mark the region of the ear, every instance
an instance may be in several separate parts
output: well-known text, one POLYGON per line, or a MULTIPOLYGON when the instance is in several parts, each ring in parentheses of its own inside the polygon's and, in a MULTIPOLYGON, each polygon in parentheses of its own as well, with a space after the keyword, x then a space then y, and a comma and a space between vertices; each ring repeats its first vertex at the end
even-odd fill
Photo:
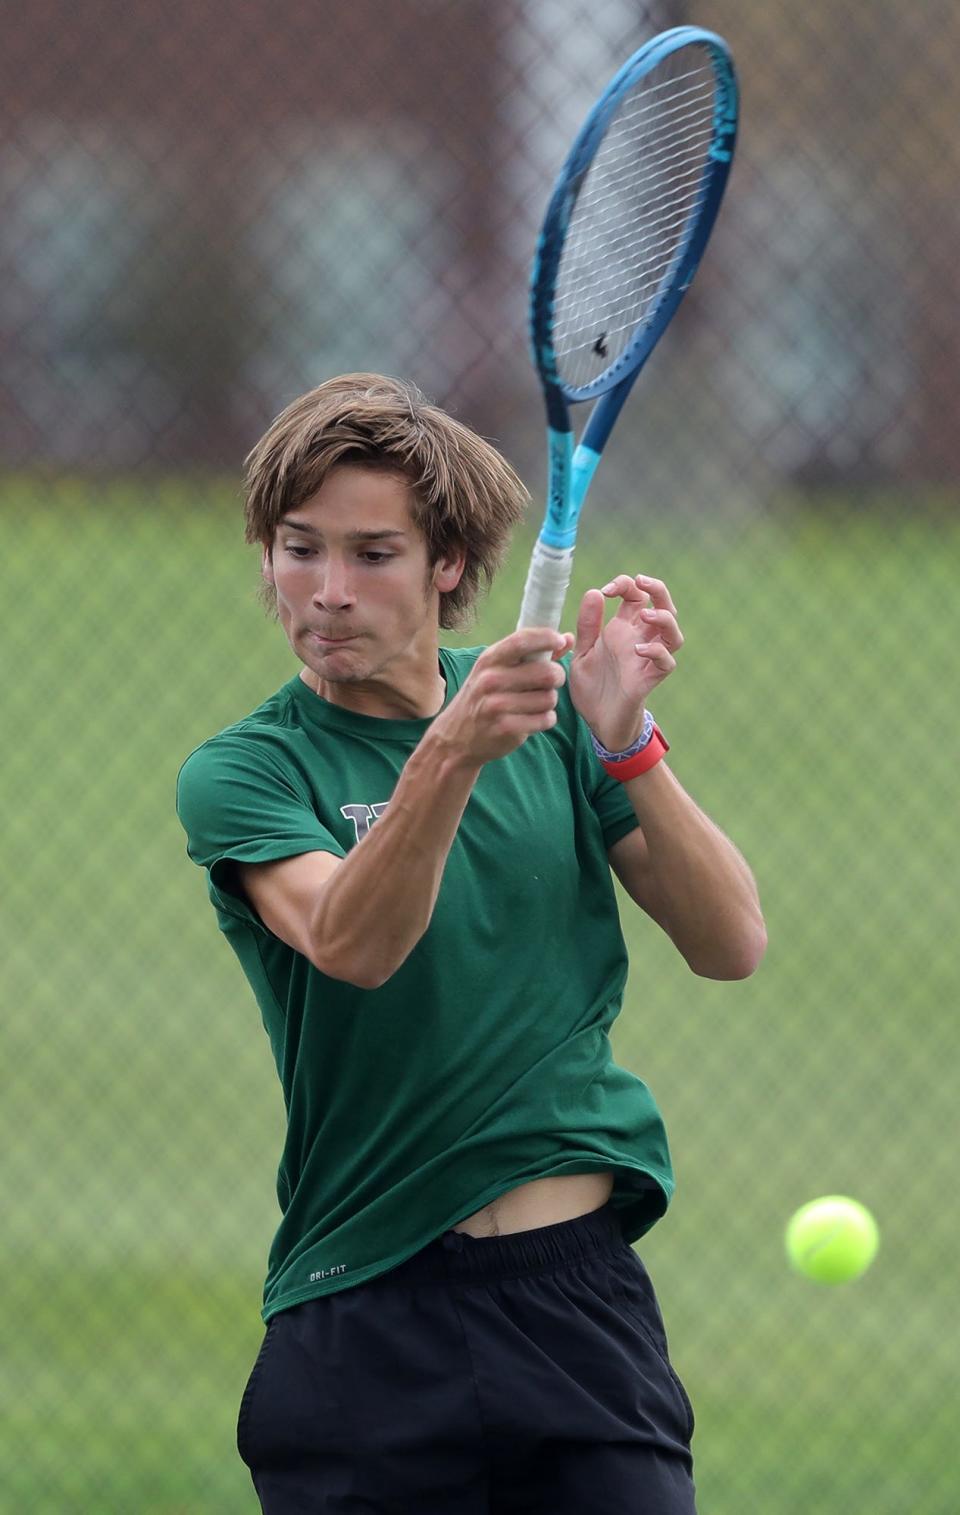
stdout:
POLYGON ((262 548, 262 563, 261 567, 263 579, 270 585, 276 588, 272 558, 272 546, 269 544, 264 544, 262 548))
POLYGON ((466 563, 466 552, 461 550, 455 553, 451 552, 437 560, 434 566, 432 575, 434 587, 442 594, 448 593, 457 587, 463 574, 466 563))

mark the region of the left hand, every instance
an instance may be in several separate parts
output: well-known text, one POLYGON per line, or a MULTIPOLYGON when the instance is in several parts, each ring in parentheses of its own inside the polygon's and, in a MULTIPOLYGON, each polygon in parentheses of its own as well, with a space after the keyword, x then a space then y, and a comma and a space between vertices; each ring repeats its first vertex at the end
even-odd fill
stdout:
POLYGON ((611 751, 623 751, 637 739, 642 729, 647 697, 676 667, 675 654, 684 642, 669 589, 662 581, 646 576, 621 574, 600 590, 587 590, 581 603, 570 671, 570 690, 573 704, 601 743, 611 751), (605 598, 622 602, 613 618, 604 626, 605 598))

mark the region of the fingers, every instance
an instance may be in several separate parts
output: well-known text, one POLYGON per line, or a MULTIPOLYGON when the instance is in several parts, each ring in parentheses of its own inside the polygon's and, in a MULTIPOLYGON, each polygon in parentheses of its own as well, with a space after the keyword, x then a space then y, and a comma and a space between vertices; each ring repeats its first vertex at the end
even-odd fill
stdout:
MULTIPOLYGON (((465 701, 464 710, 469 721, 474 724, 474 735, 469 738, 472 746, 492 749, 487 755, 500 755, 498 748, 505 742, 504 752, 535 731, 550 730, 556 723, 559 690, 566 680, 566 670, 549 656, 522 656, 526 641, 522 641, 504 653, 501 644, 496 644, 480 657, 465 682, 459 698, 465 701), (484 662, 491 651, 495 656, 484 662)), ((564 649, 571 638, 566 636, 561 639, 564 649)))
POLYGON ((632 606, 645 604, 648 597, 653 607, 667 611, 675 616, 676 610, 669 590, 663 581, 644 575, 638 575, 632 578, 627 574, 617 576, 600 591, 609 598, 621 598, 626 603, 632 606))
POLYGON ((602 591, 588 590, 582 599, 576 626, 576 635, 574 650, 576 656, 582 656, 595 644, 603 629, 605 607, 602 591))
POLYGON ((645 646, 656 645, 657 639, 673 653, 683 646, 684 638, 674 614, 670 611, 648 607, 641 610, 640 615, 645 624, 657 633, 657 638, 645 646))
POLYGON ((431 732, 457 758, 470 764, 482 764, 512 752, 532 734, 551 730, 558 723, 558 692, 566 680, 566 669, 557 661, 573 647, 573 636, 548 628, 524 627, 486 648, 477 659, 459 691, 435 719, 431 732))
POLYGON ((524 627, 488 647, 478 660, 486 665, 506 665, 526 663, 534 659, 545 658, 556 659, 565 655, 573 645, 573 637, 568 633, 561 633, 550 628, 534 627, 524 627))
POLYGON ((558 660, 570 649, 574 638, 568 633, 560 633, 547 628, 523 628, 489 647, 479 657, 467 681, 473 693, 483 704, 488 713, 512 711, 517 714, 530 714, 556 707, 558 691, 566 681, 566 671, 558 660))
POLYGON ((558 660, 564 656, 572 650, 575 644, 575 637, 569 633, 563 633, 563 644, 553 655, 554 659, 558 660))
POLYGON ((602 588, 601 593, 609 598, 621 598, 628 603, 642 604, 646 602, 647 595, 645 589, 641 587, 640 578, 632 578, 628 575, 622 574, 617 576, 602 588))
POLYGON ((638 657, 654 665, 661 674, 665 676, 673 671, 676 667, 676 661, 670 649, 661 641, 657 640, 649 642, 637 642, 635 650, 638 657))
POLYGON ((514 694, 524 691, 549 691, 554 694, 566 681, 566 671, 557 660, 549 658, 524 659, 507 663, 497 660, 483 661, 479 657, 470 676, 470 681, 478 693, 485 694, 502 691, 514 694))
POLYGON ((675 616, 676 610, 669 590, 663 581, 644 575, 638 575, 634 582, 649 595, 653 606, 661 610, 665 610, 675 616))
POLYGON ((600 591, 608 598, 620 598, 622 603, 616 616, 637 625, 639 619, 651 633, 647 646, 658 640, 672 653, 682 648, 684 639, 676 618, 676 609, 669 590, 663 581, 644 575, 638 575, 633 578, 626 574, 618 576, 600 591))

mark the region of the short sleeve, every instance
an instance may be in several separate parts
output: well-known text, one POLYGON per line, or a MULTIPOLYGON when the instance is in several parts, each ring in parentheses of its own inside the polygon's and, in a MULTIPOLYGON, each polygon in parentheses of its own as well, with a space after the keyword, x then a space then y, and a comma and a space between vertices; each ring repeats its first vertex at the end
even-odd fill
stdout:
POLYGON ((213 904, 227 913, 259 926, 261 922, 246 900, 233 886, 231 863, 264 863, 312 851, 326 851, 343 858, 345 849, 319 819, 309 800, 267 745, 249 736, 223 735, 212 739, 190 754, 181 767, 177 780, 176 811, 187 836, 187 853, 191 860, 207 870, 213 904))

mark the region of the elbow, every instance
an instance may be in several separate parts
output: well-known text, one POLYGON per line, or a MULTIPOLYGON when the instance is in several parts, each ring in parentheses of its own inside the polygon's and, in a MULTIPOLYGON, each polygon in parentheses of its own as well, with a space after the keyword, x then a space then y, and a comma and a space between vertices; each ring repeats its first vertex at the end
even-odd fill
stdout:
POLYGON ((379 989, 387 980, 390 975, 382 975, 372 972, 364 965, 358 965, 354 968, 321 968, 320 970, 328 977, 358 989, 368 991, 379 989))
POLYGON ((725 982, 744 980, 752 976, 759 966, 766 952, 768 939, 765 925, 761 919, 739 936, 737 940, 726 943, 722 952, 715 952, 700 959, 687 958, 689 967, 698 976, 725 982))
POLYGON ((328 941, 321 947, 316 945, 309 955, 309 960, 314 968, 324 976, 366 991, 382 988, 401 965, 408 953, 389 955, 381 949, 374 953, 369 947, 347 942, 338 945, 328 941))
POLYGON ((371 991, 382 988, 405 962, 429 926, 429 914, 419 921, 404 923, 402 929, 391 930, 382 922, 379 930, 361 925, 355 921, 344 924, 331 920, 318 912, 311 924, 309 960, 316 969, 326 976, 362 990, 371 991))
POLYGON ((341 975, 342 981, 347 983, 356 988, 366 991, 372 991, 381 988, 393 974, 389 973, 373 973, 362 968, 348 975, 341 975))
POLYGON ((401 959, 389 963, 382 941, 374 944, 369 940, 358 939, 354 933, 338 928, 323 912, 324 900, 320 899, 300 949, 313 968, 325 977, 367 991, 381 988, 400 965, 401 959))
POLYGON ((362 990, 369 991, 381 988, 389 979, 399 964, 387 967, 365 956, 356 958, 342 957, 329 953, 315 953, 310 956, 311 965, 326 977, 362 990))

